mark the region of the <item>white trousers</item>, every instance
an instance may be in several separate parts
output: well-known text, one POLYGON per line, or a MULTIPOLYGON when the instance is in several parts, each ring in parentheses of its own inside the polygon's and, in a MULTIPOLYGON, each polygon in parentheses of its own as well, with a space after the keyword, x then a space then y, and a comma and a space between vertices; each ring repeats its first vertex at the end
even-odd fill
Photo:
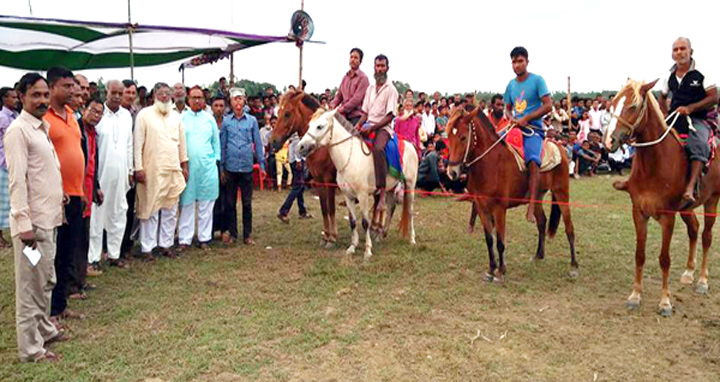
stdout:
POLYGON ((140 233, 141 249, 142 253, 150 253, 158 244, 158 236, 159 238, 159 246, 164 249, 171 248, 174 242, 174 236, 177 224, 177 213, 178 205, 176 204, 170 209, 162 209, 154 214, 148 219, 144 220, 140 220, 140 233), (160 220, 160 229, 158 235, 158 220, 160 220))
POLYGON ((197 234, 199 243, 206 243, 212 240, 212 235, 213 211, 215 200, 199 201, 195 203, 181 206, 179 222, 179 244, 184 245, 191 245, 195 231, 196 215, 196 206, 197 208, 197 234))
MULTIPOLYGON (((127 206, 124 195, 122 199, 125 208, 110 208, 104 203, 101 207, 94 203, 92 205, 92 212, 90 220, 88 255, 88 263, 100 262, 103 243, 103 231, 107 231, 107 243, 108 255, 110 259, 119 259, 120 255, 122 240, 126 226, 127 214, 127 206)), ((106 204, 112 201, 105 200, 106 204)))

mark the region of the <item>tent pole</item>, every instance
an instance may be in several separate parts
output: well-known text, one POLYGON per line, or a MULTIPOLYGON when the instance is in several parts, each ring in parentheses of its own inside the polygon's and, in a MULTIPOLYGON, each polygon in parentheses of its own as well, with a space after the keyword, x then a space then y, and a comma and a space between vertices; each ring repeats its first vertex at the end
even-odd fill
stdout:
MULTIPOLYGON (((298 89, 302 89, 302 82, 303 78, 302 74, 303 68, 303 45, 304 45, 301 40, 300 42, 299 49, 299 76, 298 89)), ((304 11, 304 0, 301 0, 301 11, 304 11)), ((305 91, 305 88, 301 90, 305 91)))
POLYGON ((131 0, 128 0, 128 19, 129 29, 128 29, 130 56, 130 70, 131 80, 134 81, 134 61, 133 38, 133 29, 131 19, 131 0))
POLYGON ((234 81, 235 83, 234 76, 234 53, 231 53, 230 56, 230 83, 231 87, 234 87, 234 81))

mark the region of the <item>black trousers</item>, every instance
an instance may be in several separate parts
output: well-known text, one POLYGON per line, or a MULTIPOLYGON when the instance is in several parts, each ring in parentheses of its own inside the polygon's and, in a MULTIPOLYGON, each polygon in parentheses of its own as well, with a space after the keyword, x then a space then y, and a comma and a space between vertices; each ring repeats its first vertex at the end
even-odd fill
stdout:
MULTIPOLYGON (((57 229, 57 245, 55 261, 56 278, 57 282, 52 292, 51 307, 51 317, 61 313, 66 309, 68 292, 71 285, 79 282, 79 278, 76 271, 76 259, 82 254, 84 246, 81 242, 84 234, 84 221, 82 217, 83 208, 80 196, 72 196, 69 203, 65 207, 65 214, 67 222, 57 229)), ((87 250, 84 255, 87 262, 87 250)))
POLYGON ((279 213, 282 215, 287 216, 292 206, 293 202, 297 199, 298 208, 300 216, 308 214, 304 202, 303 192, 305 187, 304 172, 304 162, 300 162, 302 164, 300 169, 297 169, 297 163, 291 163, 292 177, 292 188, 285 201, 281 207, 279 213))
POLYGON ((213 209, 213 227, 212 231, 213 233, 218 231, 222 232, 222 221, 224 218, 224 213, 226 205, 225 200, 226 190, 225 192, 226 187, 224 185, 220 185, 219 190, 219 195, 213 209))
POLYGON ((133 229, 138 226, 136 219, 135 211, 136 189, 137 188, 133 187, 127 192, 126 197, 128 208, 126 215, 126 226, 121 246, 121 255, 129 257, 131 253, 134 246, 134 241, 132 238, 133 229))
POLYGON ((233 238, 238 238, 237 217, 237 193, 239 188, 241 193, 243 233, 243 239, 249 238, 252 232, 252 203, 253 181, 252 172, 243 173, 241 172, 231 172, 227 171, 228 178, 225 185, 225 200, 224 217, 221 222, 221 228, 222 232, 229 232, 233 238))
POLYGON ((90 218, 82 217, 83 235, 80 241, 81 250, 75 251, 76 255, 74 265, 75 272, 72 279, 68 294, 72 294, 82 292, 85 288, 88 260, 89 238, 90 218))

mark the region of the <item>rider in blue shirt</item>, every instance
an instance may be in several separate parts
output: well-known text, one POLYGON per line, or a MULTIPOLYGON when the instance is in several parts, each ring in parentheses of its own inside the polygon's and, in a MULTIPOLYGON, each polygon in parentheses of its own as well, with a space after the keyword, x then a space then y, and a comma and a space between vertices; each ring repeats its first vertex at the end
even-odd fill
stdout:
POLYGON ((528 51, 522 47, 516 47, 511 52, 512 65, 516 76, 508 85, 504 96, 507 118, 523 130, 523 141, 525 160, 529 175, 529 191, 530 201, 527 213, 527 221, 536 222, 534 211, 537 196, 539 179, 539 170, 541 162, 540 156, 544 137, 542 118, 552 110, 552 101, 544 79, 541 76, 527 72, 528 58, 528 51))

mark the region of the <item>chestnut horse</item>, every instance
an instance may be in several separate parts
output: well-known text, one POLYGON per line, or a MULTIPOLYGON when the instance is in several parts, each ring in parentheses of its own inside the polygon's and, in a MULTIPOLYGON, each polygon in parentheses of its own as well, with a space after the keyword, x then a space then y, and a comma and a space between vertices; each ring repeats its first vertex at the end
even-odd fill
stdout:
MULTIPOLYGON (((322 147, 315 151, 306 158, 306 163, 309 172, 312 177, 311 185, 316 189, 319 195, 324 226, 322 244, 327 248, 332 248, 337 241, 337 224, 335 218, 335 187, 337 171, 330 159, 327 148, 322 147)), ((278 119, 269 143, 278 149, 294 132, 301 137, 307 132, 308 124, 316 110, 320 107, 319 102, 312 96, 303 92, 297 92, 290 90, 281 96, 278 112, 278 119)))
MULTIPOLYGON (((513 153, 504 144, 497 144, 500 139, 491 122, 479 107, 471 111, 459 110, 453 114, 447 126, 449 154, 448 175, 452 180, 460 175, 461 167, 468 167, 467 189, 474 197, 473 204, 481 218, 489 255, 489 271, 486 275, 487 281, 501 281, 506 271, 504 258, 505 244, 506 214, 507 209, 526 204, 529 198, 528 175, 519 169, 513 153), (495 262, 492 232, 496 230, 499 265, 495 262)), ((540 173, 537 201, 541 201, 545 193, 550 190, 553 202, 547 234, 551 239, 556 233, 562 216, 570 247, 571 263, 570 277, 575 277, 579 274, 574 245, 574 230, 569 207, 569 162, 564 149, 560 148, 562 162, 550 171, 540 173)), ((543 202, 535 205, 536 224, 539 236, 535 260, 544 259, 546 227, 547 220, 543 208, 543 202)))
MULTIPOLYGON (((683 206, 683 194, 688 180, 689 163, 678 135, 666 123, 657 101, 650 91, 658 80, 648 84, 630 80, 613 99, 613 118, 604 137, 605 145, 612 153, 623 143, 631 139, 636 147, 636 151, 627 185, 622 187, 616 182, 616 188, 629 192, 633 205, 633 219, 636 233, 635 272, 633 290, 626 303, 629 308, 634 309, 640 305, 641 298, 648 223, 650 216, 658 221, 662 230, 662 242, 659 260, 662 271, 662 292, 658 313, 669 317, 672 313, 668 283, 671 260, 669 252, 676 214, 683 206)), ((685 272, 681 278, 681 284, 692 284, 695 267, 695 256, 699 224, 692 209, 704 205, 705 223, 702 235, 703 255, 702 267, 696 290, 699 293, 707 293, 708 287, 707 261, 712 239, 712 228, 715 222, 715 215, 720 194, 720 164, 716 159, 701 180, 700 193, 695 204, 680 214, 687 227, 689 238, 689 253, 685 272)))

